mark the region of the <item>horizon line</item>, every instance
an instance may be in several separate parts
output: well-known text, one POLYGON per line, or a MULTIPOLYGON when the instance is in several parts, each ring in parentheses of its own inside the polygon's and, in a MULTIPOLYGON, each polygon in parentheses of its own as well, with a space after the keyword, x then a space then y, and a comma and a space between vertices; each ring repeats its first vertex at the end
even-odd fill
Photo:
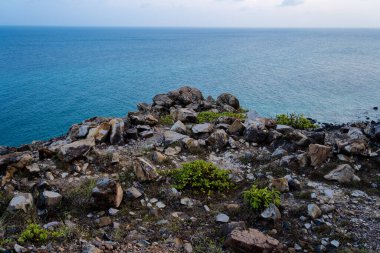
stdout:
POLYGON ((266 27, 254 26, 210 26, 154 26, 142 26, 114 25, 116 26, 102 25, 10 25, 0 24, 0 27, 33 27, 56 28, 156 28, 179 29, 380 29, 380 25, 379 27, 316 27, 318 26, 302 27, 292 26, 286 27, 270 26, 266 27))

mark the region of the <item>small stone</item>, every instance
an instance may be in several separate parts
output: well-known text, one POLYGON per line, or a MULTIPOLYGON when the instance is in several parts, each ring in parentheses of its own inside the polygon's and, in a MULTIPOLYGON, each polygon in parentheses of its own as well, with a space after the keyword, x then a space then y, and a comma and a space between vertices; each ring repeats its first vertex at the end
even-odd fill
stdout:
POLYGON ((206 205, 204 205, 204 208, 206 212, 210 212, 210 208, 206 205))
POLYGON ((185 252, 188 253, 192 253, 193 252, 193 248, 191 244, 189 243, 184 243, 183 247, 185 252))
POLYGON ((43 194, 44 202, 46 206, 51 207, 57 206, 61 203, 62 197, 62 195, 56 192, 50 191, 44 191, 43 194))
POLYGON ((289 191, 289 187, 288 180, 287 178, 279 178, 275 179, 272 179, 271 184, 271 188, 281 192, 285 192, 289 191))
POLYGON ((191 199, 187 197, 183 198, 180 200, 180 202, 183 206, 184 205, 189 206, 187 207, 192 207, 194 205, 194 201, 191 199))
POLYGON ((14 248, 15 252, 18 253, 25 253, 30 251, 26 248, 20 245, 16 244, 15 243, 14 248))
POLYGON ((119 207, 122 201, 123 197, 123 191, 121 185, 117 182, 111 179, 105 178, 98 180, 96 184, 96 188, 95 186, 92 191, 92 196, 96 204, 105 206, 114 207, 116 208, 119 207))
POLYGON ((279 210, 275 205, 271 203, 268 208, 267 208, 261 213, 261 217, 263 217, 265 219, 271 219, 276 221, 277 220, 281 219, 281 214, 279 210))
POLYGON ((135 199, 140 198, 143 194, 140 190, 135 187, 131 186, 133 187, 128 188, 125 192, 126 193, 126 197, 130 199, 135 199))
POLYGON ((93 245, 89 245, 87 246, 86 246, 82 252, 83 253, 100 253, 104 252, 102 250, 98 248, 93 245))
POLYGON ((321 216, 322 215, 322 211, 321 210, 317 205, 313 204, 309 204, 307 208, 308 210, 308 215, 313 219, 315 219, 321 216))
POLYGON ((106 216, 104 217, 102 217, 98 219, 95 221, 98 225, 100 227, 104 227, 109 225, 112 224, 112 221, 110 217, 106 216))
POLYGON ((328 180, 333 180, 337 181, 341 183, 348 183, 354 181, 360 181, 360 178, 355 175, 354 172, 355 172, 353 168, 348 164, 344 164, 337 166, 338 167, 323 177, 328 180))
POLYGON ((310 229, 311 228, 311 224, 309 223, 305 223, 305 225, 304 225, 306 229, 310 229))
POLYGON ((166 205, 162 202, 160 201, 156 203, 156 207, 160 209, 162 209, 166 207, 166 205))
POLYGON ((53 175, 49 170, 47 173, 46 171, 46 175, 45 175, 48 180, 53 181, 55 179, 53 175))
POLYGON ((220 213, 220 215, 219 213, 216 217, 216 221, 219 222, 224 223, 228 223, 230 218, 225 214, 220 213))
POLYGON ((33 163, 33 164, 26 166, 26 169, 31 173, 36 173, 40 172, 40 169, 37 163, 33 163))
POLYGON ((187 130, 185 125, 180 121, 178 121, 171 127, 170 131, 172 131, 182 134, 186 134, 186 130, 187 130))
POLYGON ((358 190, 354 190, 351 194, 351 196, 356 197, 361 197, 368 198, 368 196, 365 192, 358 190))
POLYGON ((119 212, 119 210, 114 208, 110 208, 108 211, 109 215, 114 216, 119 212))
POLYGON ((340 242, 336 240, 334 240, 329 243, 336 248, 338 248, 340 246, 340 242))
POLYGON ((27 209, 32 206, 33 206, 33 198, 32 194, 28 193, 19 193, 11 200, 9 205, 8 207, 8 211, 13 212, 18 210, 22 210, 27 213, 27 209))

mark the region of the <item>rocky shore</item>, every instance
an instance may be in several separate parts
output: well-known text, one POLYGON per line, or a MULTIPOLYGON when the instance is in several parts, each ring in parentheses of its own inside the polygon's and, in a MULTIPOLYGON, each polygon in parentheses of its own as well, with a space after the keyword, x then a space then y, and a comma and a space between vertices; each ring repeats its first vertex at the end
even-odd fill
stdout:
POLYGON ((238 98, 230 94, 222 94, 216 99, 206 97, 196 88, 183 87, 177 90, 154 96, 152 104, 141 103, 137 105, 138 111, 129 113, 125 118, 92 118, 72 126, 65 136, 18 147, 0 147, 0 252, 80 252, 87 253, 110 252, 300 252, 380 252, 380 122, 353 123, 339 126, 319 126, 314 129, 303 130, 280 124, 274 119, 264 118, 241 108, 238 98), (196 192, 190 187, 178 189, 170 172, 188 162, 199 160, 209 162, 226 171, 232 187, 224 191, 196 192), (241 194, 253 186, 279 192, 280 204, 272 203, 261 208, 253 209, 241 194))

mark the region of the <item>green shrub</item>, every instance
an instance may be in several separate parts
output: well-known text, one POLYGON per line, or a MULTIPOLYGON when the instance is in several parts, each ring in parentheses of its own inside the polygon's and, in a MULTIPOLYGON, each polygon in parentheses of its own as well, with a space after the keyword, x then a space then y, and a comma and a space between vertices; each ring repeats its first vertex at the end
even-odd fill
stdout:
POLYGON ((21 243, 30 242, 34 243, 38 242, 43 243, 48 241, 49 240, 56 240, 54 239, 65 237, 66 235, 65 229, 63 229, 56 231, 52 231, 42 228, 37 224, 33 223, 28 225, 26 229, 23 231, 18 239, 18 242, 21 243))
POLYGON ((253 209, 258 210, 262 209, 267 207, 272 203, 279 207, 280 203, 280 192, 275 190, 268 190, 268 188, 259 189, 256 185, 254 185, 248 190, 243 192, 243 197, 244 199, 253 209))
POLYGON ((166 116, 161 116, 159 122, 161 125, 165 125, 168 126, 174 124, 174 122, 171 116, 169 115, 164 115, 166 116))
POLYGON ((316 125, 312 123, 309 119, 305 118, 304 115, 297 115, 293 113, 291 114, 282 114, 276 115, 277 124, 286 125, 291 126, 298 129, 312 129, 317 127, 316 125))
POLYGON ((199 123, 212 122, 216 121, 219 117, 225 116, 226 117, 230 117, 243 120, 244 118, 245 120, 246 116, 244 113, 239 113, 227 112, 217 113, 210 111, 206 111, 204 112, 200 112, 197 117, 197 122, 199 123))
POLYGON ((209 194, 214 191, 220 191, 232 188, 233 184, 229 177, 229 171, 221 169, 209 162, 202 160, 197 160, 192 162, 184 163, 181 168, 171 171, 170 174, 174 179, 176 183, 175 187, 180 190, 189 189, 195 192, 207 193, 209 194))

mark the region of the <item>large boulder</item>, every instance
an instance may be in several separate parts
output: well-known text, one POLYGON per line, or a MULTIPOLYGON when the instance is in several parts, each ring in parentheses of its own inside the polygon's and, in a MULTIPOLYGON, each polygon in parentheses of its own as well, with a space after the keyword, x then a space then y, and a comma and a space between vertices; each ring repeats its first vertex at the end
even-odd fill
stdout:
POLYGON ((340 153, 352 155, 367 155, 368 149, 368 144, 367 140, 363 139, 348 139, 350 140, 344 139, 336 139, 335 142, 338 148, 338 152, 340 153))
POLYGON ((185 86, 173 91, 169 91, 168 95, 171 99, 175 101, 175 103, 181 105, 185 106, 191 104, 200 104, 204 99, 202 94, 200 90, 196 88, 192 87, 185 86))
POLYGON ((92 192, 92 196, 94 200, 94 203, 99 206, 110 207, 115 207, 115 208, 119 207, 122 201, 123 197, 123 191, 121 185, 117 182, 111 179, 107 178, 103 178, 103 179, 98 180, 95 187, 93 188, 92 192))
POLYGON ((58 152, 58 156, 61 160, 65 162, 69 162, 74 160, 82 156, 95 146, 95 142, 94 138, 88 138, 81 140, 77 141, 64 145, 60 147, 58 152))
POLYGON ((224 93, 219 96, 218 97, 216 101, 217 105, 222 106, 226 105, 230 106, 235 109, 237 110, 240 109, 240 104, 238 99, 234 96, 228 93, 224 93))
POLYGON ((170 114, 174 121, 180 121, 184 123, 195 123, 197 120, 197 114, 193 109, 183 108, 179 108, 171 110, 170 114))
POLYGON ((341 183, 347 183, 355 181, 360 181, 360 178, 353 173, 355 172, 354 169, 348 164, 343 164, 338 166, 337 167, 337 168, 331 171, 331 172, 324 176, 324 178, 328 180, 332 180, 337 181, 341 183))
POLYGON ((124 123, 123 119, 119 118, 114 118, 116 119, 113 119, 109 122, 111 126, 111 128, 110 143, 113 145, 119 145, 124 143, 124 123))
POLYGON ((323 145, 317 144, 310 144, 309 147, 309 155, 311 159, 311 165, 314 166, 318 166, 320 165, 327 160, 330 155, 332 150, 331 147, 323 145))
POLYGON ((258 230, 250 228, 252 229, 244 230, 235 229, 227 238, 224 244, 225 247, 231 248, 243 253, 263 253, 276 252, 276 250, 281 251, 282 246, 279 241, 269 236, 264 234, 258 230))

